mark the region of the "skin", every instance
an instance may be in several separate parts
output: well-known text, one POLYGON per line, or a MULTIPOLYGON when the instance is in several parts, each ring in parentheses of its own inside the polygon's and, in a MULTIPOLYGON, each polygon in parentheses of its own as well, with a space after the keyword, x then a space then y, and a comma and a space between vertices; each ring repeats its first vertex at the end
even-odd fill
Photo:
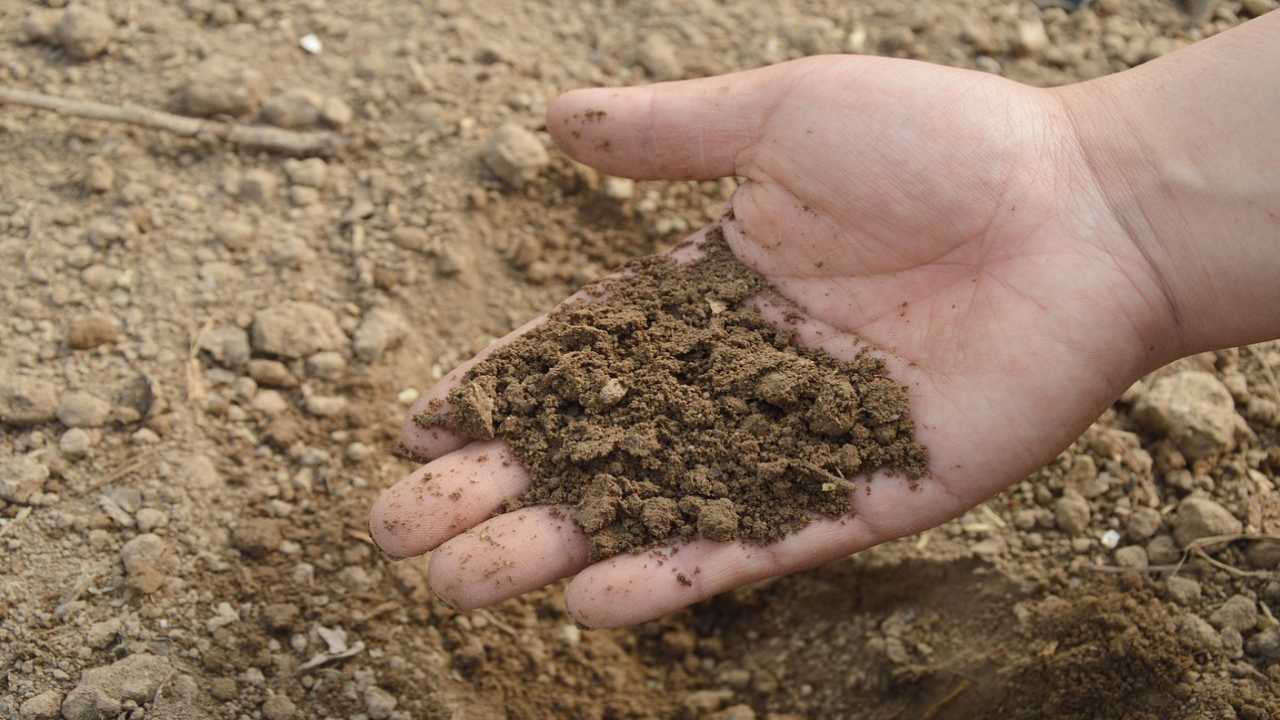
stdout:
MULTIPOLYGON (((446 431, 406 423, 404 441, 431 461, 379 497, 370 518, 373 537, 392 557, 431 554, 430 583, 440 596, 462 608, 483 607, 572 575, 564 596, 571 615, 587 626, 619 626, 645 621, 743 584, 803 569, 940 524, 984 501, 1059 454, 1135 379, 1186 353, 1280 337, 1280 312, 1241 312, 1241 308, 1280 308, 1280 136, 1273 119, 1280 116, 1280 17, 1278 13, 1138 69, 1090 83, 1045 91, 979 72, 873 57, 818 57, 721 77, 635 88, 581 90, 557 98, 548 111, 547 128, 568 154, 608 174, 644 179, 747 178, 731 202, 736 219, 723 224, 732 251, 807 313, 797 340, 847 359, 865 340, 882 351, 894 375, 908 386, 920 438, 931 450, 930 474, 916 491, 894 478, 875 478, 850 519, 821 520, 771 546, 693 541, 659 564, 651 554, 619 556, 590 566, 582 532, 543 506, 494 516, 503 499, 523 491, 529 479, 501 441, 468 444, 446 431), (1251 131, 1259 145, 1244 149, 1216 130, 1226 124, 1251 131)), ((482 355, 452 372, 416 406, 441 398, 482 355)))

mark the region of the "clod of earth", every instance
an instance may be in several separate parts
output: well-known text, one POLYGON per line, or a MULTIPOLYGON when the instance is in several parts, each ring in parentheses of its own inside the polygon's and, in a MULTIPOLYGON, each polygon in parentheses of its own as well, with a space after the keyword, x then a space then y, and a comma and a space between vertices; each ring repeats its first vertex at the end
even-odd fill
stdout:
POLYGON ((927 450, 916 441, 905 388, 887 376, 883 362, 867 351, 848 361, 791 345, 792 333, 769 324, 747 300, 772 291, 766 281, 734 258, 718 228, 709 234, 702 258, 684 266, 662 257, 633 262, 625 275, 607 282, 592 300, 568 304, 550 316, 549 321, 479 363, 451 393, 448 415, 418 418, 424 424, 443 423, 473 439, 503 438, 530 472, 532 484, 508 509, 537 504, 569 506, 574 521, 590 536, 593 560, 695 537, 721 541, 774 542, 818 516, 841 517, 852 511, 854 480, 882 470, 916 482, 927 470, 927 450))

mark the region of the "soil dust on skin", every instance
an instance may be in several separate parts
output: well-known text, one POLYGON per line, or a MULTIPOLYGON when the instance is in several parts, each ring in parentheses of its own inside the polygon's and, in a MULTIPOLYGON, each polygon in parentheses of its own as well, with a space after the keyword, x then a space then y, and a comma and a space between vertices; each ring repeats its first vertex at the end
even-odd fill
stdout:
POLYGON ((1222 1, 1197 20, 1168 0, 1096 0, 1078 11, 1003 0, 816 0, 620 3, 349 2, 0 0, 0 84, 73 98, 190 113, 199 105, 218 118, 337 131, 352 142, 338 157, 292 159, 134 128, 0 106, 0 549, 0 718, 367 718, 371 720, 936 718, 1280 718, 1279 544, 1256 537, 1280 533, 1278 348, 1268 345, 1191 357, 1140 382, 1059 458, 987 504, 930 532, 809 572, 752 586, 634 629, 586 632, 572 623, 556 587, 465 614, 432 597, 423 558, 391 563, 371 546, 365 523, 377 492, 418 467, 389 455, 413 397, 474 352, 630 260, 664 250, 723 213, 735 181, 642 183, 601 176, 554 151, 542 124, 547 100, 564 89, 713 75, 824 52, 880 54, 979 69, 1042 86, 1093 78, 1147 61, 1275 7, 1274 0, 1222 1), (490 165, 491 136, 511 124, 531 163, 498 165, 523 184, 513 186, 490 165), (1206 532, 1249 535, 1185 558, 1178 544, 1206 532), (322 41, 318 55, 298 47, 307 33, 322 41))
MULTIPOLYGON (((868 351, 847 362, 792 346, 790 332, 771 326, 748 301, 771 290, 764 279, 735 259, 717 225, 708 232, 697 259, 683 264, 662 256, 628 263, 617 277, 587 289, 588 298, 559 308, 542 324, 477 364, 450 394, 445 425, 476 440, 503 439, 530 473, 530 487, 507 508, 538 504, 567 507, 574 522, 588 534, 593 561, 698 537, 719 541, 773 542, 804 525, 814 516, 841 517, 851 512, 856 479, 884 470, 918 482, 927 469, 927 450, 916 442, 905 389, 887 376, 883 363, 868 351)), ((429 415, 418 420, 429 427, 441 418, 429 415)))

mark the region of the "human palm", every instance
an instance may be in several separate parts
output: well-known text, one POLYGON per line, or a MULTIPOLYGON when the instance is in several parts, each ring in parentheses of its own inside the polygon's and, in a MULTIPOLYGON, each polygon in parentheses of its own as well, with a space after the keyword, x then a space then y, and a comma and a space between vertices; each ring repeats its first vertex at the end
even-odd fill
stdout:
MULTIPOLYGON (((868 344, 883 354, 892 374, 908 386, 919 439, 930 449, 930 472, 915 491, 895 478, 876 478, 848 520, 819 520, 772 546, 693 541, 659 566, 647 555, 622 555, 589 565, 586 537, 543 506, 493 516, 505 498, 522 492, 529 480, 500 441, 466 443, 446 430, 405 424, 408 447, 434 460, 385 493, 374 508, 372 530, 379 544, 394 556, 409 556, 433 550, 429 580, 439 594, 464 608, 486 605, 572 575, 565 603, 584 624, 613 626, 643 621, 741 584, 794 571, 941 523, 988 498, 1060 452, 1128 385, 1170 350, 1159 346, 1168 308, 1149 262, 1108 208, 1072 130, 1071 118, 1054 94, 983 74, 903 61, 861 57, 815 58, 736 75, 633 89, 577 91, 560 98, 549 111, 548 128, 568 153, 608 173, 639 178, 747 178, 732 201, 733 219, 722 222, 730 248, 808 316, 793 327, 800 342, 848 359, 868 344), (674 581, 673 568, 692 580, 691 587, 674 581)), ((472 363, 453 371, 422 402, 442 399, 472 363)), ((760 309, 781 321, 782 310, 760 297, 760 309)))

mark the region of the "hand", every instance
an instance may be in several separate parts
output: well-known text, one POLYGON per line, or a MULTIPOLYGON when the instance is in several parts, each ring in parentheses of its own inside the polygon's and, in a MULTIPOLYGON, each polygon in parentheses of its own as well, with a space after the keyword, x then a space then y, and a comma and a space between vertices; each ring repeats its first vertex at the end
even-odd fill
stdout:
MULTIPOLYGON (((737 174, 747 179, 731 201, 736 219, 724 226, 732 250, 806 312, 797 340, 851 358, 860 337, 883 350, 893 375, 909 387, 919 438, 931 451, 930 473, 914 491, 894 478, 876 478, 850 521, 820 520, 770 547, 693 541, 659 569, 649 555, 623 555, 588 566, 586 540, 572 524, 537 506, 491 517, 504 498, 522 492, 528 480, 501 441, 468 443, 446 431, 405 424, 406 445, 433 460, 382 495, 372 513, 372 536, 392 556, 410 556, 433 550, 429 580, 437 593, 463 609, 488 605, 572 575, 565 602, 577 620, 594 627, 641 622, 745 583, 802 569, 932 526, 965 512, 1057 455, 1134 379, 1176 353, 1170 304, 1158 275, 1105 200, 1061 95, 981 73, 872 57, 820 57, 717 78, 628 89, 596 89, 568 93, 550 107, 547 127, 572 156, 609 174, 647 179, 708 179, 737 174), (673 563, 694 585, 673 581, 673 563)), ((474 361, 452 371, 413 411, 444 398, 474 361)))

